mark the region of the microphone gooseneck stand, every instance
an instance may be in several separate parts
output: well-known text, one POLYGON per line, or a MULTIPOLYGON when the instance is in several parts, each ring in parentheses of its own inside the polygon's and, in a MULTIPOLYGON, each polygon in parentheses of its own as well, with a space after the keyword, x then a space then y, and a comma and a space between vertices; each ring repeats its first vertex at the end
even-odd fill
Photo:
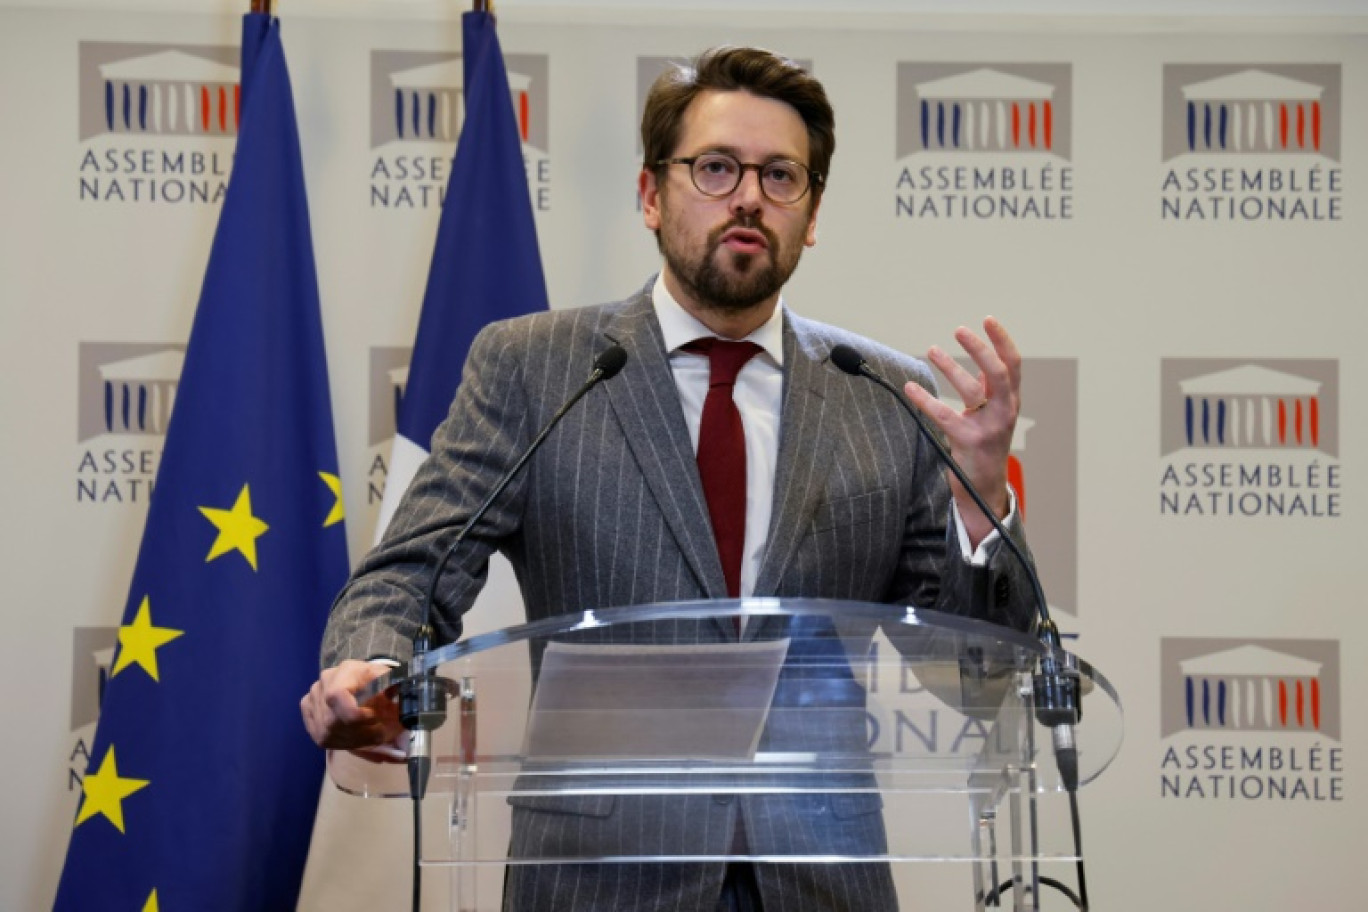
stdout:
POLYGON ((491 492, 458 531, 437 563, 422 605, 422 620, 414 639, 408 676, 397 684, 401 725, 410 732, 407 762, 413 813, 413 849, 412 910, 419 912, 421 901, 421 807, 431 772, 431 733, 445 723, 447 698, 457 690, 452 681, 437 676, 432 668, 424 668, 426 656, 433 647, 434 630, 431 625, 431 614, 440 577, 458 547, 539 448, 550 433, 575 404, 600 382, 611 378, 621 371, 629 357, 621 346, 613 345, 596 358, 590 375, 577 391, 561 406, 516 462, 500 479, 491 492))
MULTIPOLYGON (((872 369, 857 350, 847 345, 837 345, 830 353, 831 363, 847 374, 864 377, 891 393, 915 423, 940 460, 955 476, 1026 573, 1032 587, 1040 623, 1038 634, 1046 648, 1033 682, 1036 719, 1051 731, 1054 750, 1062 784, 1069 795, 1079 891, 1077 895, 1055 879, 1042 877, 1039 882, 1055 887, 1068 896, 1077 908, 1086 912, 1088 903, 1081 845, 1081 829, 1077 803, 1078 763, 1074 726, 1080 721, 1079 675, 1070 658, 1062 654, 1059 630, 1051 618, 1047 601, 1035 569, 1000 520, 927 424, 924 417, 892 383, 872 369)), ((1002 892, 1013 885, 1010 881, 995 888, 984 899, 995 906, 1002 892)))

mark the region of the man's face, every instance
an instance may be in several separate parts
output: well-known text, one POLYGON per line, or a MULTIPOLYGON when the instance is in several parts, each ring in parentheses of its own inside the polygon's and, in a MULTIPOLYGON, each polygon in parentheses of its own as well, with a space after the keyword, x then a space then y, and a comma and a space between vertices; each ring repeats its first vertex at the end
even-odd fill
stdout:
MULTIPOLYGON (((703 195, 693 184, 687 164, 667 165, 660 177, 646 168, 639 177, 645 225, 657 233, 664 258, 667 283, 682 305, 735 314, 774 302, 799 261, 803 246, 815 245, 818 198, 811 191, 794 204, 773 203, 761 192, 758 173, 748 169, 735 191, 719 199, 703 195)), ((807 131, 799 114, 786 103, 740 91, 700 93, 684 114, 678 145, 670 157, 691 157, 707 152, 727 152, 743 163, 760 163, 782 158, 809 164, 807 131)))

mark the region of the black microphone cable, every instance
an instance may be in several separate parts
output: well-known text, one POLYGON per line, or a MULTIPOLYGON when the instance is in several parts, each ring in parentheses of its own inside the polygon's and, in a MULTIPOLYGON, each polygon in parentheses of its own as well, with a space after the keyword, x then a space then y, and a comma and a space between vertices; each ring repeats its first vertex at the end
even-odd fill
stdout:
POLYGON ((398 683, 400 721, 410 735, 407 763, 413 814, 413 845, 412 910, 419 912, 421 899, 421 807, 431 772, 431 733, 445 723, 447 698, 456 691, 452 682, 436 676, 433 668, 422 669, 424 657, 433 647, 434 630, 431 625, 431 613, 440 577, 458 547, 543 443, 550 433, 577 402, 599 383, 618 375, 628 360, 627 352, 620 345, 614 345, 599 354, 586 381, 556 412, 516 462, 500 479, 491 492, 459 530, 437 563, 422 605, 422 620, 414 639, 408 677, 398 683))
MULTIPOLYGON (((852 346, 841 344, 830 350, 830 361, 848 375, 865 377, 892 394, 916 424, 924 439, 930 444, 942 463, 950 469, 1025 572, 1033 590, 1040 622, 1039 636, 1047 647, 1034 682, 1035 709, 1038 721, 1051 730, 1061 782, 1069 796, 1077 862, 1079 896, 1064 889, 1079 910, 1087 910, 1088 904, 1081 848, 1081 832, 1077 807, 1078 763, 1074 727, 1081 718, 1078 672, 1074 667, 1060 668, 1061 641, 1038 576, 1030 562, 991 508, 925 421, 924 416, 908 402, 903 393, 870 367, 864 357, 852 346)), ((1063 888, 1058 882, 1042 877, 1041 882, 1063 888)), ((993 898, 1011 882, 989 893, 993 898)))

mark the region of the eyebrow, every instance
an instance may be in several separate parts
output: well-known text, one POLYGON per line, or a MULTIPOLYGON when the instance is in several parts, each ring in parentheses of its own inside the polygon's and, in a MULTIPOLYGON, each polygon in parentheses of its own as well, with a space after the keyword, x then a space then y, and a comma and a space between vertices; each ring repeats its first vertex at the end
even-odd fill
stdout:
MULTIPOLYGON (((737 147, 726 145, 714 145, 693 153, 689 157, 695 157, 713 153, 724 153, 742 161, 742 157, 737 147)), ((789 161, 804 164, 797 155, 780 152, 775 152, 767 155, 760 160, 761 164, 777 161, 789 161)))

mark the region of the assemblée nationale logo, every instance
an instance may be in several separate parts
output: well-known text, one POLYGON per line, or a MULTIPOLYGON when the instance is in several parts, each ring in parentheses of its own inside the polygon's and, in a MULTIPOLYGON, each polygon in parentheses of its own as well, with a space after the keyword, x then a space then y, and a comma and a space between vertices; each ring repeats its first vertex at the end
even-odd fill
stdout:
POLYGON ((81 342, 79 350, 76 498, 78 503, 145 503, 150 497, 168 423, 174 404, 185 351, 184 345, 81 342))
POLYGON ((896 71, 896 169, 894 209, 897 218, 952 220, 1065 220, 1073 218, 1072 113, 1072 69, 1070 64, 1037 64, 900 62, 896 71))
POLYGON ((1341 739, 1340 643, 1335 640, 1165 638, 1161 642, 1161 738, 1166 740, 1160 764, 1160 795, 1165 798, 1282 801, 1343 801, 1344 756, 1341 739))
MULTIPOLYGON (((427 209, 442 205, 454 152, 465 119, 463 57, 458 53, 373 49, 370 64, 370 145, 374 153, 369 178, 371 208, 402 209, 427 209)), ((506 54, 504 58, 513 110, 520 134, 532 205, 537 213, 551 210, 551 162, 549 152, 549 64, 547 55, 506 54)))
POLYGON ((1328 359, 1250 359, 1164 359, 1161 366, 1160 515, 1333 518, 1341 516, 1341 466, 1339 462, 1339 361, 1328 359))
POLYGON ((413 347, 374 346, 370 349, 368 371, 368 412, 366 496, 365 501, 368 508, 378 510, 383 498, 388 471, 388 461, 397 427, 397 418, 406 388, 413 347))
POLYGON ((238 49, 230 46, 213 46, 80 42, 78 60, 80 162, 78 170, 80 200, 94 202, 126 202, 156 204, 219 203, 225 193, 240 116, 238 49))
POLYGON ((73 653, 71 678, 70 729, 72 740, 68 753, 67 792, 81 793, 82 778, 91 761, 90 751, 106 685, 110 677, 113 657, 118 641, 118 627, 78 627, 73 629, 73 653))
POLYGON ((1170 64, 1163 68, 1163 169, 1160 204, 1163 220, 1198 221, 1342 221, 1343 172, 1340 163, 1342 119, 1340 64, 1170 64))

